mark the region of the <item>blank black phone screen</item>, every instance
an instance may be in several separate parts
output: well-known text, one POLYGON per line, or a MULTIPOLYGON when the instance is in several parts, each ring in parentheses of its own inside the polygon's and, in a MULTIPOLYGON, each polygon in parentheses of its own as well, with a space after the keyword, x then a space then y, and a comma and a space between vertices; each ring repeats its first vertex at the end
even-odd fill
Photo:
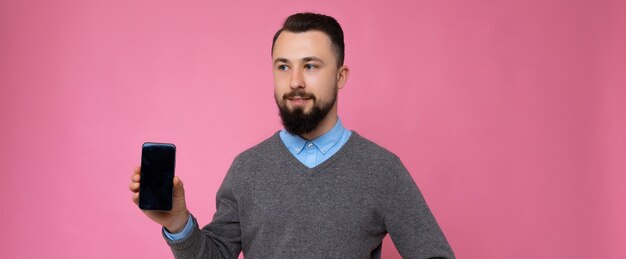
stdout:
POLYGON ((161 143, 157 143, 145 142, 142 147, 141 174, 140 180, 139 207, 144 210, 171 210, 172 206, 172 201, 173 181, 175 165, 175 152, 176 148, 173 144, 161 143))

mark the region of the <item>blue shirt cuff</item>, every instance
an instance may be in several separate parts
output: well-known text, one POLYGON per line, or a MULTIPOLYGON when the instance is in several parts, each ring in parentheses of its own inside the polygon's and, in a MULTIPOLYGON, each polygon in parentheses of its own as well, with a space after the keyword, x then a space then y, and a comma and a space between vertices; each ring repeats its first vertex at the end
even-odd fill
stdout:
POLYGON ((170 233, 167 229, 163 227, 163 232, 167 238, 168 238, 173 241, 181 240, 189 236, 193 229, 192 230, 193 225, 193 221, 190 213, 188 219, 188 220, 185 226, 181 232, 174 234, 170 233))

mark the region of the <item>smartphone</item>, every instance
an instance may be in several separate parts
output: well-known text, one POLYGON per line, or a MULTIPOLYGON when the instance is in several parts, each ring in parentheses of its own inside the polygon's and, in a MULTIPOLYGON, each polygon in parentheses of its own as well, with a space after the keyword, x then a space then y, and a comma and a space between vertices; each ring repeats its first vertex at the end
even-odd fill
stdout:
POLYGON ((173 180, 175 168, 175 153, 176 149, 175 145, 167 143, 159 143, 147 142, 142 145, 141 169, 140 176, 139 207, 143 210, 159 210, 168 211, 172 209, 173 180))

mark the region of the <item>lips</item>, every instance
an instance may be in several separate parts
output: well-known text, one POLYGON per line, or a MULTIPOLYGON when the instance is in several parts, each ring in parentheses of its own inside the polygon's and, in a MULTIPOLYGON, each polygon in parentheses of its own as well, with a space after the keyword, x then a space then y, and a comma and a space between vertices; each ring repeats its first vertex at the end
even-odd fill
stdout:
POLYGON ((291 105, 296 106, 304 106, 308 103, 311 98, 301 97, 294 97, 292 98, 287 98, 288 101, 291 105))
POLYGON ((308 97, 302 97, 298 96, 296 97, 289 97, 286 99, 293 101, 300 101, 309 100, 312 98, 308 97))
POLYGON ((283 98, 284 100, 288 100, 292 102, 298 103, 307 101, 315 98, 314 94, 308 93, 301 89, 299 89, 290 92, 284 95, 283 98))

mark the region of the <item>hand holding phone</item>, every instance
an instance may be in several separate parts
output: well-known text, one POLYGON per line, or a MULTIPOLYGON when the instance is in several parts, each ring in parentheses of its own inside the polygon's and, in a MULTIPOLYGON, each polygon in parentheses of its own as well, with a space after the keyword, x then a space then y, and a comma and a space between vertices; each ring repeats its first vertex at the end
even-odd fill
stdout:
MULTIPOLYGON (((185 225, 189 216, 189 212, 186 207, 185 194, 183 183, 177 176, 174 176, 172 181, 168 176, 170 185, 173 185, 173 189, 171 193, 171 210, 142 210, 145 215, 155 222, 161 225, 167 229, 172 233, 178 233, 185 225)), ((147 175, 149 170, 144 170, 144 168, 136 167, 131 177, 129 188, 132 193, 132 199, 136 206, 140 204, 140 194, 144 188, 143 184, 147 182, 143 180, 142 175, 147 175)), ((142 147, 142 157, 143 159, 145 153, 147 157, 152 156, 144 152, 142 147)), ((165 184, 168 182, 160 182, 165 184)), ((143 197, 145 200, 146 196, 143 197)))

